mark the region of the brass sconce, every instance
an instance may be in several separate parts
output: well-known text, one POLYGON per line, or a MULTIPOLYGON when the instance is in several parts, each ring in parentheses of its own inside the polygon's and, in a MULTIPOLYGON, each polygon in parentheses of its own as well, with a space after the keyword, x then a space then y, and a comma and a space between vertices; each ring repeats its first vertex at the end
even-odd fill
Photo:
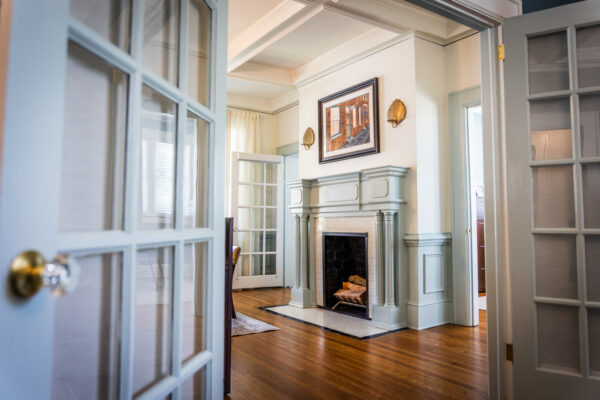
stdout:
POLYGON ((315 139, 315 135, 313 129, 309 127, 306 130, 303 137, 303 142, 302 144, 307 151, 314 143, 315 139))
POLYGON ((387 121, 390 122, 393 128, 397 127, 405 118, 406 114, 406 109, 404 104, 400 99, 395 99, 388 109, 387 121))

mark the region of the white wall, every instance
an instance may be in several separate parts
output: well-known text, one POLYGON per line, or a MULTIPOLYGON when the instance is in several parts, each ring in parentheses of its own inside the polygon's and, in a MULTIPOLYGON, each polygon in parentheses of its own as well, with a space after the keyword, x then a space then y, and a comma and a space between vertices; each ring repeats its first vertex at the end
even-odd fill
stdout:
POLYGON ((480 48, 480 35, 477 33, 445 47, 446 69, 445 67, 446 87, 447 93, 450 93, 480 85, 481 81, 480 48))
POLYGON ((301 141, 304 130, 308 127, 312 127, 318 138, 318 99, 375 77, 379 78, 380 153, 326 164, 319 164, 318 142, 308 150, 301 149, 299 153, 300 171, 300 179, 307 179, 351 172, 387 165, 410 167, 411 169, 406 179, 407 205, 407 227, 409 232, 417 232, 416 163, 416 138, 414 40, 410 37, 394 45, 333 72, 319 79, 299 88, 299 125, 298 140, 301 141), (401 99, 406 104, 407 116, 400 126, 393 128, 386 120, 387 109, 395 98, 401 99))
POLYGON ((278 123, 277 116, 268 114, 260 114, 259 122, 258 126, 259 132, 257 144, 257 153, 266 154, 276 154, 278 131, 278 123))
POLYGON ((416 84, 417 114, 417 156, 418 206, 419 210, 418 221, 418 233, 432 233, 447 232, 451 230, 450 204, 451 200, 449 183, 450 175, 448 121, 446 116, 447 96, 444 73, 445 67, 445 56, 443 47, 421 39, 417 38, 415 44, 416 84))
POLYGON ((299 108, 297 104, 277 114, 278 122, 278 130, 277 147, 287 145, 298 141, 301 142, 301 138, 304 132, 307 127, 299 126, 299 116, 298 114, 299 108))

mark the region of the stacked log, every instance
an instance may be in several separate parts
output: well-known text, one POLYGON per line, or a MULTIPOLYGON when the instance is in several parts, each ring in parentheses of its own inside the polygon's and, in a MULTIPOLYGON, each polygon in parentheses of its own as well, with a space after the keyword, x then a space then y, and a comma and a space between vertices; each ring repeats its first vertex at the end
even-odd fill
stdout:
POLYGON ((343 288, 338 290, 334 295, 337 299, 344 302, 356 304, 366 306, 367 301, 366 296, 367 287, 366 286, 367 283, 365 278, 363 278, 357 275, 353 275, 349 277, 348 282, 343 282, 343 288))

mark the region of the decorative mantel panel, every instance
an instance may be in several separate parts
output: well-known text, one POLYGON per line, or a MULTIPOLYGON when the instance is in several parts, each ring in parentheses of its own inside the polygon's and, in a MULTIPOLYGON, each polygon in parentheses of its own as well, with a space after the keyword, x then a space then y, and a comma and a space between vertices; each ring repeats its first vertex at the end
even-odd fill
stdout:
POLYGON ((409 169, 389 166, 352 173, 287 183, 291 191, 291 203, 289 211, 294 215, 296 238, 296 277, 290 304, 301 307, 314 307, 322 304, 322 258, 321 245, 323 232, 333 231, 359 232, 368 233, 369 252, 368 267, 369 305, 368 313, 373 325, 386 329, 396 329, 406 326, 407 277, 406 252, 404 243, 405 221, 404 208, 405 202, 404 179, 409 169))

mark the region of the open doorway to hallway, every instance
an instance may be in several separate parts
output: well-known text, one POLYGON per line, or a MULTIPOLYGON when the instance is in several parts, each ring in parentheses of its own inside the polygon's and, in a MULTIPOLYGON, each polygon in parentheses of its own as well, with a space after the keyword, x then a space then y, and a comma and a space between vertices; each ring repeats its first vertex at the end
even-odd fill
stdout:
POLYGON ((483 146, 482 117, 482 107, 480 103, 466 108, 467 127, 469 148, 468 155, 470 189, 471 199, 470 203, 472 252, 471 256, 472 262, 472 267, 475 271, 476 277, 476 285, 478 296, 474 296, 474 309, 485 311, 487 307, 486 295, 485 238, 484 233, 485 229, 485 204, 484 181, 483 146))

